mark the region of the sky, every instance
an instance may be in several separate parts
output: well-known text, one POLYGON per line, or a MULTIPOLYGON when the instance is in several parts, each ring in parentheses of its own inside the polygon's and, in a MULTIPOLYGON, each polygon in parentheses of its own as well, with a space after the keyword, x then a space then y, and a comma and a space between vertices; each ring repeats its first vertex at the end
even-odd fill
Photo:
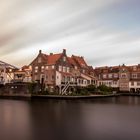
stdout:
POLYGON ((140 0, 0 0, 0 60, 4 61, 19 67, 30 64, 30 63, 38 54, 39 50, 41 50, 45 53, 48 54, 52 52, 55 53, 60 53, 63 49, 67 49, 67 55, 71 56, 72 54, 84 57, 88 64, 94 67, 109 65, 116 65, 127 64, 125 65, 140 64, 140 10, 139 6, 140 4, 140 0))

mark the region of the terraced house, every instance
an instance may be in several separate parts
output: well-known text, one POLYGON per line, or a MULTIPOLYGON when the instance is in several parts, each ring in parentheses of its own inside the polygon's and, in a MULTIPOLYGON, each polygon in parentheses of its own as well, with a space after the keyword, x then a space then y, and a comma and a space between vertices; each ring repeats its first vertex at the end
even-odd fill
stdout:
POLYGON ((75 86, 79 86, 84 87, 91 84, 97 84, 97 79, 94 72, 93 68, 86 63, 83 57, 79 56, 72 55, 71 57, 68 57, 64 48, 62 53, 54 54, 53 53, 47 54, 42 53, 42 51, 40 50, 38 55, 33 61, 30 65, 32 68, 32 81, 36 81, 40 83, 45 86, 45 88, 49 89, 51 91, 57 90, 60 94, 65 94, 67 90, 69 92, 73 90, 75 86))
POLYGON ((116 90, 122 91, 125 92, 140 92, 140 65, 136 65, 130 66, 122 65, 122 66, 106 67, 108 66, 103 67, 99 67, 95 69, 96 74, 98 77, 98 85, 104 85, 114 88, 116 90))

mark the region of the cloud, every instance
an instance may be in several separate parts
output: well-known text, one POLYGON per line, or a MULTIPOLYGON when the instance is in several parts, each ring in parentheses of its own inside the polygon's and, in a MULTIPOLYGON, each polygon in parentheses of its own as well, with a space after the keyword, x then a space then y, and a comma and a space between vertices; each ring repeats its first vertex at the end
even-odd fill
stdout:
POLYGON ((96 66, 101 65, 108 65, 112 64, 115 65, 119 64, 123 61, 127 63, 137 63, 139 56, 138 52, 140 51, 139 45, 139 41, 140 37, 138 31, 138 27, 133 29, 133 27, 125 29, 121 28, 119 24, 115 23, 114 15, 118 14, 117 17, 117 21, 123 22, 123 20, 125 24, 125 19, 122 19, 122 15, 118 11, 119 8, 121 8, 121 13, 125 3, 125 7, 130 7, 130 3, 123 2, 120 0, 77 0, 39 0, 41 1, 35 0, 5 0, 4 2, 0 0, 0 50, 0 59, 19 66, 30 63, 41 48, 45 53, 54 52, 60 52, 63 48, 67 49, 69 55, 74 54, 85 56, 90 65, 96 66), (17 61, 17 55, 19 59, 17 61), (131 51, 133 53, 131 56, 131 51))

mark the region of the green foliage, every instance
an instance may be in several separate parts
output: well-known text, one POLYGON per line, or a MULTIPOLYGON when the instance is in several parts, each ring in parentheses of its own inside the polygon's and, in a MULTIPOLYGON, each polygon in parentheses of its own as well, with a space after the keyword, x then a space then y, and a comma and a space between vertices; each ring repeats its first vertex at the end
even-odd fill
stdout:
POLYGON ((92 93, 93 92, 97 91, 97 89, 95 85, 88 85, 86 88, 88 92, 92 93))
POLYGON ((34 94, 35 93, 36 83, 32 82, 33 83, 28 83, 28 89, 31 94, 34 94))
POLYGON ((107 85, 101 85, 98 87, 99 91, 104 92, 112 92, 112 88, 110 87, 105 86, 107 85))
POLYGON ((76 88, 76 94, 79 95, 88 95, 88 91, 86 87, 82 87, 78 86, 76 88))

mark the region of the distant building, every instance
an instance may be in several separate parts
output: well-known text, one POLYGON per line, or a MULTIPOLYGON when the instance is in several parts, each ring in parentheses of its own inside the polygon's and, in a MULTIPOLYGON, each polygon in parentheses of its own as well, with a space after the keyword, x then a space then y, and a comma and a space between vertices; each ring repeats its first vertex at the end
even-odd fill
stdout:
POLYGON ((32 77, 31 72, 31 67, 29 66, 23 66, 22 68, 15 71, 14 73, 14 77, 12 81, 12 82, 17 83, 21 82, 20 83, 22 82, 27 83, 32 82, 32 78, 31 75, 32 77))
POLYGON ((105 85, 113 88, 120 91, 127 92, 140 92, 140 65, 129 66, 123 65, 122 66, 106 67, 108 66, 104 67, 101 67, 95 68, 95 72, 98 77, 98 86, 101 85, 105 85))
POLYGON ((18 68, 12 65, 2 61, 0 61, 0 84, 4 85, 4 84, 12 82, 10 81, 14 79, 14 73, 17 69, 18 71, 18 68))
POLYGON ((67 92, 65 91, 71 90, 75 86, 79 86, 84 87, 91 84, 97 85, 97 79, 94 72, 94 69, 86 63, 83 57, 72 55, 71 57, 67 56, 66 51, 67 50, 63 49, 63 52, 58 54, 52 54, 54 53, 46 54, 42 53, 42 52, 40 49, 38 56, 34 59, 30 65, 32 69, 32 81, 36 81, 43 85, 48 89, 51 91, 57 90, 59 93, 64 94, 67 92))

